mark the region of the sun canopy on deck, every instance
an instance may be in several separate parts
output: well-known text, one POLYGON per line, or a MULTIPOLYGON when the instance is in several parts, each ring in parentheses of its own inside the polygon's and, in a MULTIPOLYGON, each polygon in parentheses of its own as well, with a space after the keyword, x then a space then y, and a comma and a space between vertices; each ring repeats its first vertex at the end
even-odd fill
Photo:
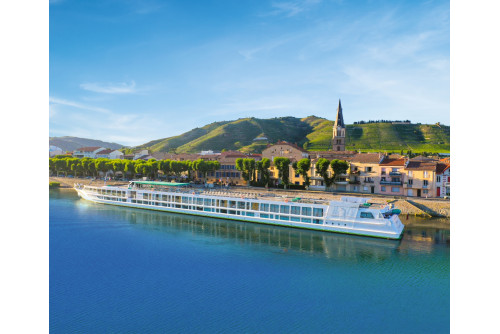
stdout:
POLYGON ((169 182, 153 181, 130 181, 133 183, 138 184, 149 185, 168 186, 174 186, 178 187, 183 186, 188 186, 191 184, 189 183, 173 183, 169 182))

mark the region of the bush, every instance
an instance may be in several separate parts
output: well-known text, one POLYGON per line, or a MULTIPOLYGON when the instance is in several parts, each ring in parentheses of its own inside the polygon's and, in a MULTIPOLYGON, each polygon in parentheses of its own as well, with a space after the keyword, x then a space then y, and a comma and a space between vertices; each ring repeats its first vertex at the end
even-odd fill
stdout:
POLYGON ((60 182, 49 182, 49 188, 56 188, 60 187, 60 182))

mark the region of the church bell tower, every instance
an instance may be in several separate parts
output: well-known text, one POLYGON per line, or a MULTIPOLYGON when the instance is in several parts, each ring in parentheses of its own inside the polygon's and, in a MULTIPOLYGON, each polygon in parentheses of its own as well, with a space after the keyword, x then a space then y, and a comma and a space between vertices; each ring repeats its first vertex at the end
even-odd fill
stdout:
POLYGON ((340 98, 339 101, 335 122, 333 128, 332 150, 335 151, 345 151, 345 139, 346 131, 344 122, 343 117, 341 103, 340 98))

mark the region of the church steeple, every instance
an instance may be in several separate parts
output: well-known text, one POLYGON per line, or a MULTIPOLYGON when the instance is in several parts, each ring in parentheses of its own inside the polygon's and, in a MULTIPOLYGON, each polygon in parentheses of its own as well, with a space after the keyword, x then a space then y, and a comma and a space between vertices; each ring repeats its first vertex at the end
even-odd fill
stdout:
POLYGON ((345 127, 342 111, 341 101, 339 98, 339 105, 338 103, 337 113, 335 121, 334 127, 341 126, 341 127, 345 127))
POLYGON ((346 131, 344 122, 343 117, 342 108, 340 98, 339 101, 335 122, 333 127, 332 150, 337 151, 345 151, 345 137, 346 131))

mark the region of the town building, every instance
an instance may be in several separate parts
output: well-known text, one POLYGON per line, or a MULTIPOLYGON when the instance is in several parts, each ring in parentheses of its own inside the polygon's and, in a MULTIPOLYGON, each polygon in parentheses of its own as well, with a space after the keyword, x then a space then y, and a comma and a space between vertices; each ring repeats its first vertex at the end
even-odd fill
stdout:
POLYGON ((262 158, 268 158, 273 162, 275 157, 281 157, 290 158, 291 162, 298 161, 304 158, 309 158, 309 153, 304 149, 295 144, 289 143, 285 141, 281 141, 273 145, 268 146, 267 148, 262 151, 262 158))
POLYGON ((376 193, 387 195, 396 196, 403 196, 405 192, 403 185, 405 177, 404 171, 407 158, 401 155, 393 154, 394 155, 385 156, 383 160, 379 163, 379 169, 376 173, 380 176, 378 184, 376 186, 376 193))
POLYGON ((96 158, 96 154, 101 151, 106 150, 106 148, 102 147, 84 147, 76 149, 73 153, 73 157, 78 158, 96 158))

